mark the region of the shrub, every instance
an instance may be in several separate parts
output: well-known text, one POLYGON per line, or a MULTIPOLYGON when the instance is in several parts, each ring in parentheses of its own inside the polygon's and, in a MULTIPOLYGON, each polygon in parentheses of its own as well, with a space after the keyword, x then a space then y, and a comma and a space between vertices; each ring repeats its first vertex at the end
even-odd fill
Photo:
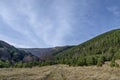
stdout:
POLYGON ((22 68, 23 66, 22 62, 18 62, 13 66, 16 68, 22 68))
POLYGON ((115 62, 115 59, 112 59, 110 66, 113 67, 119 67, 119 64, 115 62))
POLYGON ((97 66, 99 67, 103 65, 105 61, 105 57, 104 56, 100 56, 97 61, 97 66))
POLYGON ((103 64, 102 60, 100 59, 102 58, 98 58, 97 65, 99 67, 101 67, 103 64))
POLYGON ((86 56, 86 64, 87 66, 96 65, 97 60, 92 56, 88 56, 87 58, 86 56))
POLYGON ((86 59, 83 57, 79 57, 81 58, 78 58, 77 64, 78 66, 82 66, 86 65, 86 59))
POLYGON ((0 68, 6 68, 10 67, 10 62, 8 61, 4 61, 0 60, 0 68))

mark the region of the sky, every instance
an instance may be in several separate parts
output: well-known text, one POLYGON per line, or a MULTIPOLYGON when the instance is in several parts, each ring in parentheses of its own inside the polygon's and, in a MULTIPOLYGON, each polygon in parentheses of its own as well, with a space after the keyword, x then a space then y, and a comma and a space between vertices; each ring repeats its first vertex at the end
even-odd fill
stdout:
POLYGON ((0 40, 3 40, 16 47, 23 48, 42 48, 59 46, 70 45, 77 45, 90 39, 98 35, 111 30, 120 28, 120 0, 0 0, 0 40))

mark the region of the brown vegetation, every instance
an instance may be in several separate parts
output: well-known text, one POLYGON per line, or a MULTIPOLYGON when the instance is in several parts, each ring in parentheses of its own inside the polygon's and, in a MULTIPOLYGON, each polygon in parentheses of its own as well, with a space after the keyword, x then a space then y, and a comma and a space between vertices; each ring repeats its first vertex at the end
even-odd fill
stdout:
MULTIPOLYGON (((120 80, 120 68, 112 68, 109 66, 110 64, 109 62, 105 62, 107 63, 101 67, 91 66, 85 67, 87 66, 79 67, 74 67, 66 65, 58 65, 48 66, 42 67, 38 68, 40 67, 28 68, 6 68, 0 69, 0 80, 120 80)), ((116 61, 119 63, 120 61, 116 61)))

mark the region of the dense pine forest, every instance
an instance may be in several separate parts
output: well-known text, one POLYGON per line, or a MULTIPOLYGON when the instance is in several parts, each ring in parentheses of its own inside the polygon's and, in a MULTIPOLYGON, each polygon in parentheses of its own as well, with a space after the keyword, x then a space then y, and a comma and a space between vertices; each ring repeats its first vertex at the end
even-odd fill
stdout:
POLYGON ((118 64, 115 63, 115 59, 120 59, 120 29, 116 29, 118 30, 113 30, 105 33, 94 38, 86 42, 72 48, 55 55, 56 58, 58 63, 67 64, 75 66, 82 66, 87 65, 85 66, 94 65, 102 66, 102 63, 103 65, 105 61, 111 61, 113 62, 113 66, 118 64))

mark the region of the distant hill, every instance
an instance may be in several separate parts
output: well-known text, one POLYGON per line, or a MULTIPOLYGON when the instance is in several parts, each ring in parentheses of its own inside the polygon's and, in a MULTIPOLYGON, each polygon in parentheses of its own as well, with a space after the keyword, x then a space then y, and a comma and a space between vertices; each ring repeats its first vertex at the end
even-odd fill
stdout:
POLYGON ((39 62, 44 61, 51 61, 52 60, 53 62, 54 58, 53 54, 56 54, 61 52, 67 49, 73 47, 71 46, 65 46, 61 47, 47 48, 19 48, 19 49, 14 47, 14 46, 11 45, 1 40, 0 41, 0 60, 5 61, 7 60, 13 63, 20 62, 36 62, 41 61, 39 62))
POLYGON ((0 41, 0 60, 5 61, 7 60, 13 63, 20 62, 20 61, 25 62, 31 61, 38 60, 38 58, 30 53, 28 53, 22 50, 20 50, 9 44, 1 40, 0 41))
POLYGON ((52 60, 53 58, 53 54, 56 54, 68 49, 74 46, 60 46, 60 47, 46 48, 21 48, 18 50, 23 50, 23 51, 31 53, 36 56, 40 58, 42 60, 52 60))
POLYGON ((113 58, 116 59, 120 59, 120 29, 115 29, 117 30, 113 30, 102 34, 90 40, 88 40, 88 41, 74 47, 64 51, 56 55, 55 56, 58 63, 62 63, 74 65, 80 65, 84 64, 86 65, 97 64, 97 63, 99 59, 100 58, 102 57, 103 62, 105 61, 109 61, 113 59, 113 58))

